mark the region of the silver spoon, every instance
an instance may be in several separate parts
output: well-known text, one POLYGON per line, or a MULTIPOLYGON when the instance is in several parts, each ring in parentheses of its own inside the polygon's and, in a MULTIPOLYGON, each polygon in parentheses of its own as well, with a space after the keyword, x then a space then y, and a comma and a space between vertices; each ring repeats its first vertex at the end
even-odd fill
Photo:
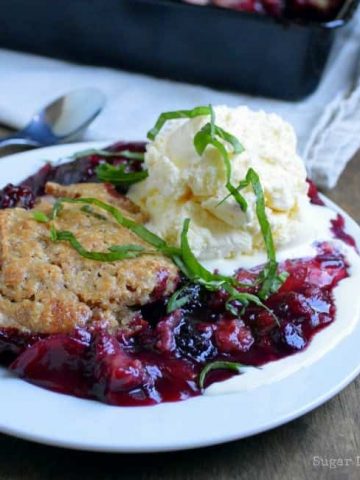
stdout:
POLYGON ((29 124, 23 129, 17 133, 8 137, 0 139, 0 147, 13 145, 35 147, 49 146, 68 141, 79 135, 95 118, 101 111, 105 103, 105 96, 98 89, 92 88, 86 88, 73 91, 57 99, 45 107, 33 116, 29 124))

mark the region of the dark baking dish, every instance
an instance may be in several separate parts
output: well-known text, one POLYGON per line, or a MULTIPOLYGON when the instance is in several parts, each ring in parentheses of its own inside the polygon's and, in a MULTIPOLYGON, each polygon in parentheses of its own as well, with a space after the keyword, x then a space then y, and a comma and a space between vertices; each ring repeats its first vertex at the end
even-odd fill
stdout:
POLYGON ((313 92, 319 83, 336 31, 350 20, 360 0, 346 0, 336 19, 326 23, 286 21, 272 18, 267 16, 210 7, 204 7, 162 0, 59 0, 52 2, 45 0, 34 0, 27 2, 20 0, 0 0, 0 46, 83 62, 118 67, 188 82, 199 83, 217 87, 290 100, 298 100, 313 92))

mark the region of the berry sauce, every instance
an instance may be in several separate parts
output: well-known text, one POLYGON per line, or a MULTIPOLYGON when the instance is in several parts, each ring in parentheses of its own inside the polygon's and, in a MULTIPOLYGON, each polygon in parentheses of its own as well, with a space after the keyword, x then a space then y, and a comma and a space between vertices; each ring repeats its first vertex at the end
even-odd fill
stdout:
MULTIPOLYGON (((166 313, 167 299, 161 299, 161 278, 159 278, 159 299, 143 307, 129 327, 110 333, 97 324, 88 329, 78 329, 70 334, 40 335, 22 333, 14 329, 0 329, 0 361, 15 374, 36 385, 61 393, 99 400, 113 405, 134 406, 181 400, 201 394, 198 382, 199 373, 208 363, 218 360, 233 361, 255 366, 259 366, 305 350, 315 334, 334 320, 336 311, 332 291, 340 281, 348 276, 348 266, 344 257, 331 243, 323 242, 316 246, 317 252, 314 257, 289 260, 280 263, 279 270, 288 272, 288 277, 279 290, 265 302, 273 314, 258 306, 250 306, 240 315, 234 315, 224 307, 228 299, 226 291, 208 292, 195 283, 187 287, 188 304, 170 314, 166 313)), ((57 167, 45 166, 37 174, 22 182, 19 187, 6 186, 1 194, 1 208, 19 206, 31 209, 37 196, 43 194, 45 182, 50 180, 65 184, 95 180, 94 168, 105 159, 98 155, 91 155, 57 167)), ((239 269, 235 275, 247 293, 257 293, 254 281, 262 267, 247 270, 239 269)), ((144 151, 144 144, 130 144, 120 143, 110 148, 120 154, 110 159, 115 163, 129 162, 121 154, 121 150, 144 151)), ((343 219, 340 215, 332 224, 333 234, 353 247, 356 242, 345 232, 343 219)), ((230 372, 213 371, 207 376, 206 385, 231 377, 230 372)), ((312 202, 318 204, 322 202, 314 185, 310 185, 309 194, 312 202)), ((132 161, 127 168, 140 169, 142 165, 132 161)))
POLYGON ((345 243, 350 246, 356 248, 356 243, 353 237, 346 232, 345 229, 345 221, 343 216, 339 214, 338 214, 336 218, 336 219, 331 220, 331 230, 333 234, 336 238, 340 239, 345 243))

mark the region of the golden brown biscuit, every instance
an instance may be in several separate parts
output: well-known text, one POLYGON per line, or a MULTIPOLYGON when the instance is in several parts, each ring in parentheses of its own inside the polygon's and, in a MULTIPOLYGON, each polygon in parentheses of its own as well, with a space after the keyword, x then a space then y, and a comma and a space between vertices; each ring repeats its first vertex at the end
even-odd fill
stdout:
MULTIPOLYGON (((26 331, 49 333, 70 331, 76 327, 88 325, 95 321, 100 321, 112 328, 126 324, 134 315, 135 308, 152 301, 155 297, 168 295, 175 289, 178 279, 178 271, 170 260, 159 254, 143 255, 137 258, 111 262, 100 262, 84 258, 66 242, 53 242, 50 238, 49 224, 39 223, 33 219, 33 212, 15 208, 0 211, 0 326, 13 326, 26 331)), ((152 248, 129 230, 119 225, 110 218, 101 218, 81 211, 81 205, 67 203, 56 221, 57 230, 70 230, 86 249, 92 251, 107 251, 109 246, 135 244, 152 251, 152 248)), ((104 185, 87 184, 62 187, 48 183, 46 191, 56 196, 95 196, 116 206, 128 217, 136 218, 137 214, 133 206, 105 191, 104 185)), ((47 213, 51 211, 51 204, 43 200, 35 207, 47 213)))

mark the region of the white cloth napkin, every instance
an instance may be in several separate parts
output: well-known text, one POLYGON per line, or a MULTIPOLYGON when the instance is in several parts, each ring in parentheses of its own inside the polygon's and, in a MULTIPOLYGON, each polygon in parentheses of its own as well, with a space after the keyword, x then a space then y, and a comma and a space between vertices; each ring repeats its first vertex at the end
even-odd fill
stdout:
POLYGON ((90 127, 86 134, 86 139, 143 139, 160 112, 209 103, 235 105, 244 104, 252 108, 278 113, 293 124, 298 135, 299 151, 306 163, 309 175, 321 186, 330 188, 334 186, 347 163, 360 147, 360 10, 354 19, 338 36, 322 81, 317 91, 304 101, 293 103, 218 91, 203 87, 163 80, 113 69, 88 66, 82 66, 32 55, 0 50, 0 122, 18 128, 22 127, 39 107, 58 96, 72 89, 88 86, 97 86, 107 95, 108 102, 103 112, 90 127))

